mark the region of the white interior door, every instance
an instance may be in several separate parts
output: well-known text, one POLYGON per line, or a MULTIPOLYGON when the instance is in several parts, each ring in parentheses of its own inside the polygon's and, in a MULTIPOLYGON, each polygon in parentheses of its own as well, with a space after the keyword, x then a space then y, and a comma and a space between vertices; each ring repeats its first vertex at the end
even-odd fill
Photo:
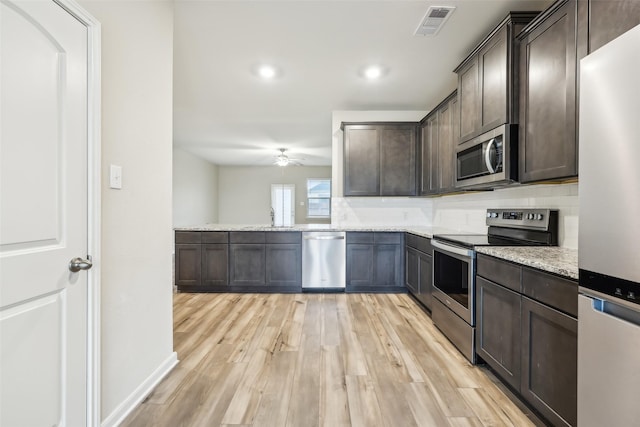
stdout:
POLYGON ((87 27, 53 1, 28 1, 0 0, 0 252, 0 426, 81 426, 87 424, 87 275, 86 271, 70 272, 69 261, 76 257, 88 258, 87 239, 87 133, 87 27))
POLYGON ((293 226, 295 223, 295 184, 272 184, 271 189, 271 198, 272 208, 274 212, 274 226, 293 226))

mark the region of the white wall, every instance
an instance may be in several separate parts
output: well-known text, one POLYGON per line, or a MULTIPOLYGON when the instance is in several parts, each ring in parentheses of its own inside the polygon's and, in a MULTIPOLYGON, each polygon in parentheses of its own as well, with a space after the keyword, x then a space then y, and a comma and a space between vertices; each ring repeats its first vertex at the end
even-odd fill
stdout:
POLYGON ((123 414, 144 395, 144 390, 175 362, 172 335, 172 253, 173 239, 171 214, 172 208, 172 75, 173 1, 81 1, 82 5, 102 23, 102 210, 101 309, 101 411, 104 425, 114 425, 123 414), (110 163, 122 166, 123 173, 122 190, 108 189, 108 171, 110 163))
POLYGON ((174 147, 173 152, 173 227, 196 225, 218 222, 218 166, 184 150, 174 147))
MULTIPOLYGON (((331 178, 331 167, 317 166, 289 166, 285 167, 271 166, 258 167, 250 166, 218 166, 218 201, 219 223, 228 224, 270 224, 271 192, 271 184, 296 184, 296 224, 315 223, 328 223, 330 220, 306 219, 306 179, 311 178, 331 178), (300 202, 304 202, 304 206, 300 206, 300 202)), ((332 181, 332 192, 334 187, 332 181)))

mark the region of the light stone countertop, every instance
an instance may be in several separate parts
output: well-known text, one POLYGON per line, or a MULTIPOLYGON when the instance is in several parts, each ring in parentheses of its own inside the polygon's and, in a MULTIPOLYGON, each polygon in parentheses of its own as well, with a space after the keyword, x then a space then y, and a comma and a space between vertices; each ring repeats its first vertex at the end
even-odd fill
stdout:
POLYGON ((374 226, 376 225, 364 226, 336 225, 328 224, 300 224, 289 227, 273 227, 269 225, 255 224, 206 224, 196 226, 176 227, 174 231, 277 231, 303 231, 347 231, 370 232, 408 232, 428 238, 432 238, 434 234, 448 232, 452 232, 449 230, 435 229, 431 227, 419 226, 374 226))
POLYGON ((578 250, 559 247, 536 246, 536 247, 526 246, 528 247, 480 247, 476 248, 476 252, 488 255, 555 274, 573 279, 578 281, 578 250))

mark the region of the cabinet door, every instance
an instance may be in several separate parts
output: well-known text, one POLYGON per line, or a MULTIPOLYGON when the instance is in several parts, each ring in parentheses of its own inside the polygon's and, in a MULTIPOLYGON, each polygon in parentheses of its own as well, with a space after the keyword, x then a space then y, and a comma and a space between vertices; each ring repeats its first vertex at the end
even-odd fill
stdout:
POLYGON ((525 399, 546 417, 554 425, 575 426, 577 421, 577 320, 528 298, 522 296, 522 370, 521 393, 525 399))
POLYGON ((267 286, 285 286, 293 288, 301 288, 301 245, 297 244, 266 244, 266 282, 267 286))
MULTIPOLYGON (((438 192, 443 193, 455 190, 455 175, 454 171, 455 159, 455 153, 454 149, 455 145, 453 127, 454 105, 451 101, 441 107, 438 112, 438 181, 438 192)), ((458 106, 456 101, 455 106, 458 106)))
POLYGON ((416 195, 416 126, 384 126, 380 132, 380 195, 385 196, 405 196, 416 195))
POLYGON ((479 54, 479 64, 480 68, 481 84, 479 89, 481 106, 479 120, 480 130, 484 132, 492 129, 507 122, 507 109, 510 104, 508 99, 507 88, 509 83, 508 76, 508 26, 504 25, 499 32, 495 34, 479 54))
POLYGON ((402 275, 402 247, 399 245, 394 245, 374 244, 373 263, 374 274, 372 285, 376 287, 403 287, 402 275))
POLYGON ((592 52, 634 27, 640 24, 640 0, 588 0, 588 38, 589 42, 588 51, 592 52))
POLYGON ((476 345, 476 352, 488 364, 509 384, 517 390, 520 386, 521 378, 521 341, 520 332, 521 298, 519 294, 477 276, 476 283, 476 304, 477 312, 476 345))
POLYGON ((523 38, 520 50, 520 68, 522 75, 520 86, 520 101, 519 171, 521 183, 575 176, 577 172, 576 105, 576 46, 575 41, 576 1, 572 0, 565 3, 548 16, 542 23, 535 27, 523 38))
POLYGON ((347 249, 346 260, 347 258, 346 272, 347 278, 346 282, 347 290, 354 287, 370 287, 373 283, 374 274, 373 271, 373 251, 374 245, 370 244, 347 244, 346 251, 347 249))
POLYGON ((203 289, 212 289, 222 287, 226 287, 228 284, 228 258, 229 246, 226 244, 206 244, 202 246, 202 285, 203 289))
POLYGON ((432 275, 433 273, 432 256, 430 255, 419 252, 419 293, 418 298, 430 311, 432 308, 432 296, 433 288, 432 283, 433 279, 432 275))
POLYGON ((230 286, 265 286, 265 244, 230 244, 230 286))
POLYGON ((460 113, 460 140, 465 141, 471 138, 477 134, 480 127, 480 100, 480 79, 478 62, 477 58, 468 63, 465 67, 458 72, 458 94, 460 113))
POLYGON ((420 293, 419 272, 419 264, 418 251, 412 248, 407 247, 405 251, 405 272, 406 280, 405 284, 408 289, 413 295, 417 297, 420 293))
POLYGON ((201 287, 201 269, 202 245, 198 243, 196 244, 175 244, 175 280, 176 284, 179 288, 184 287, 201 287))
POLYGON ((344 196, 374 196, 379 195, 380 191, 379 179, 380 175, 379 127, 375 126, 359 125, 351 125, 344 128, 344 196))
POLYGON ((420 150, 421 154, 420 187, 420 195, 427 195, 437 193, 438 187, 438 154, 437 150, 438 136, 438 116, 437 113, 429 116, 421 127, 421 131, 420 150))

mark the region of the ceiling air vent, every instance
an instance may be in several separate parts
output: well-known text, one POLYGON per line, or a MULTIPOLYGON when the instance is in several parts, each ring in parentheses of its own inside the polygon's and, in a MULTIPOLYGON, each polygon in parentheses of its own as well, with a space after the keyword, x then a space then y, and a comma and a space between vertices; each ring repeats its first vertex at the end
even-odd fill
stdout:
POLYGON ((428 10, 414 34, 416 35, 431 36, 435 36, 449 18, 455 9, 455 7, 449 6, 431 6, 428 10))

